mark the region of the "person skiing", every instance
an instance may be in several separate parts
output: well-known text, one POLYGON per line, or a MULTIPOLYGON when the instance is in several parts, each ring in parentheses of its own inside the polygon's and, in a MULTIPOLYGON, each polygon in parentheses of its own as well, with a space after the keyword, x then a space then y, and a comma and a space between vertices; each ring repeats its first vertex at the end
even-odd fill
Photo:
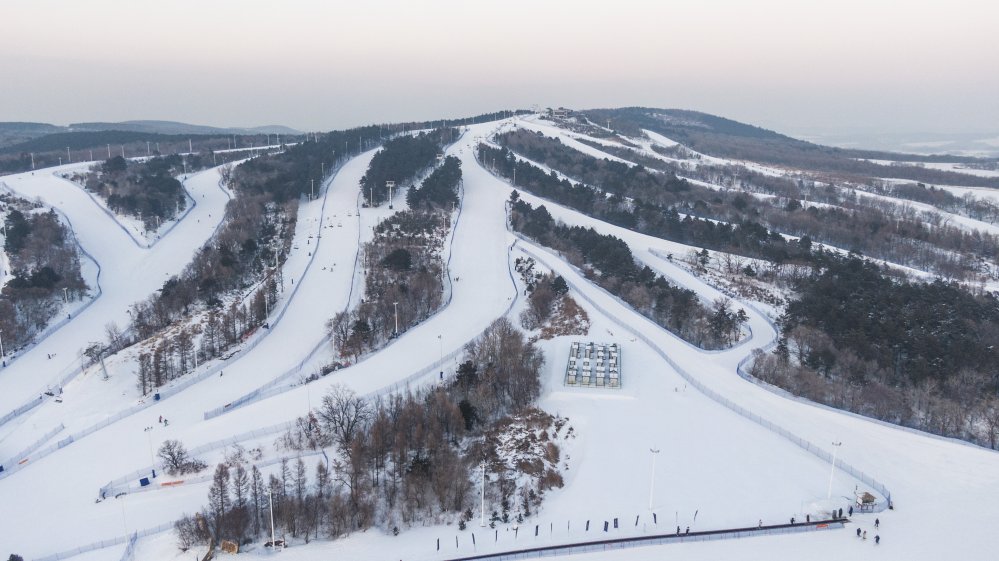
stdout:
POLYGON ((858 527, 856 531, 856 534, 858 538, 861 536, 861 529, 858 527))
POLYGON ((866 540, 867 536, 867 532, 866 531, 867 530, 863 531, 863 537, 862 535, 863 540, 866 540))
POLYGON ((851 505, 849 508, 849 516, 852 516, 853 514, 853 508, 851 505))
POLYGON ((806 514, 806 523, 810 523, 810 514, 806 514))
POLYGON ((688 535, 689 535, 690 531, 690 529, 688 525, 685 530, 685 534, 688 535))
POLYGON ((875 536, 875 542, 877 546, 880 542, 880 536, 878 535, 875 536))
POLYGON ((793 525, 795 524, 795 519, 796 518, 792 517, 790 519, 790 524, 793 525))
POLYGON ((681 527, 679 526, 677 526, 676 533, 676 535, 680 535, 681 531, 681 527))
POLYGON ((874 526, 876 527, 874 528, 879 528, 879 520, 880 519, 876 518, 874 526))
POLYGON ((838 518, 843 518, 843 510, 841 507, 838 511, 838 518))
POLYGON ((758 525, 759 528, 762 528, 762 519, 760 519, 758 525))
POLYGON ((161 414, 159 417, 159 421, 158 421, 161 425, 163 421, 163 418, 161 414))

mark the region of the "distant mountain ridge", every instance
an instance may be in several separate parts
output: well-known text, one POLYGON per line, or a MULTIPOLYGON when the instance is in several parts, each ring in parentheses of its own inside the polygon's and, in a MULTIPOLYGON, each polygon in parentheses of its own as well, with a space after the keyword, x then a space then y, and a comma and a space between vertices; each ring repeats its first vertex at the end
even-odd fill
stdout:
POLYGON ((47 135, 117 131, 150 135, 250 135, 267 134, 298 135, 303 133, 292 128, 280 125, 269 125, 253 127, 217 127, 170 121, 150 120, 135 120, 120 122, 102 122, 74 123, 68 126, 62 126, 45 123, 27 122, 0 122, 0 148, 23 144, 47 135))
POLYGON ((202 125, 196 125, 180 122, 156 120, 134 120, 119 122, 96 122, 74 123, 69 125, 68 131, 98 131, 111 130, 163 134, 199 134, 203 135, 224 134, 285 134, 294 135, 301 134, 301 132, 286 126, 278 125, 269 125, 253 127, 217 127, 202 125))

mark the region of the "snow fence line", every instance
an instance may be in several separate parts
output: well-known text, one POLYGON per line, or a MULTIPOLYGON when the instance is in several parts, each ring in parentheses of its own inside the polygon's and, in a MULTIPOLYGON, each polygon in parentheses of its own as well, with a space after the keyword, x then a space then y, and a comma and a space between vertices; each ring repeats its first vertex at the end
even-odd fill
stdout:
POLYGON ((137 532, 133 532, 129 538, 125 549, 119 561, 133 561, 135 556, 135 547, 138 537, 137 532))
MULTIPOLYGON (((134 543, 137 539, 173 529, 175 522, 168 522, 153 527, 135 531, 130 534, 104 540, 100 540, 87 545, 72 549, 41 557, 34 558, 32 561, 57 561, 75 556, 84 553, 117 545, 133 543, 131 547, 132 550, 130 554, 128 545, 122 554, 131 555, 128 559, 134 559, 134 543)), ((122 560, 127 559, 123 555, 122 560)))
MULTIPOLYGON (((253 430, 200 445, 189 450, 188 453, 190 457, 196 457, 203 453, 251 439, 267 436, 287 430, 295 426, 296 420, 292 420, 260 429, 253 430)), ((151 470, 159 466, 148 466, 108 482, 105 486, 101 487, 100 492, 103 492, 106 497, 114 491, 130 481, 151 473, 151 470)))
POLYGON ((550 557, 608 551, 655 545, 726 540, 769 535, 784 535, 844 528, 845 520, 829 520, 800 524, 699 532, 684 534, 665 534, 613 539, 557 545, 495 553, 453 558, 447 561, 509 561, 550 557))
MULTIPOLYGON (((111 489, 115 496, 121 493, 131 494, 171 488, 176 486, 202 483, 213 480, 214 473, 208 469, 208 473, 191 477, 156 483, 150 480, 146 486, 135 485, 137 479, 132 479, 124 486, 111 489)), ((285 455, 249 463, 252 467, 265 468, 286 461, 308 458, 324 454, 324 449, 320 449, 298 451, 294 454, 285 455)))
MULTIPOLYGON (((299 363, 258 388, 226 404, 204 412, 203 417, 205 421, 219 416, 255 402, 275 396, 290 390, 299 385, 294 383, 286 385, 280 385, 287 379, 301 372, 307 362, 311 361, 319 350, 329 341, 325 336, 317 344, 299 363)), ((454 235, 462 214, 464 193, 463 185, 461 188, 457 213, 449 235, 449 250, 446 264, 447 276, 446 299, 439 308, 421 322, 426 322, 444 310, 450 305, 453 294, 453 282, 451 278, 451 258, 453 254, 454 235)), ((352 277, 345 310, 349 310, 355 288, 356 273, 360 251, 360 223, 359 221, 358 238, 358 249, 355 253, 355 273, 352 277)), ((448 357, 453 358, 455 353, 451 352, 445 360, 426 367, 432 370, 448 362, 448 357)), ((392 339, 376 352, 381 352, 395 343, 399 339, 392 339)), ((372 353, 358 362, 362 362, 374 354, 372 353)), ((426 372, 413 376, 418 377, 426 372)), ((508 308, 504 315, 510 312, 508 308)), ((358 199, 363 196, 359 194, 358 199)))
POLYGON ((42 445, 64 429, 64 426, 61 422, 60 425, 54 428, 23 450, 6 461, 0 464, 0 478, 4 478, 9 471, 16 471, 30 459, 30 454, 42 446, 42 445))
MULTIPOLYGON (((674 361, 660 346, 633 326, 621 320, 598 304, 586 294, 572 281, 566 279, 568 285, 589 304, 616 324, 650 347, 679 374, 690 384, 714 401, 738 414, 783 437, 824 461, 833 463, 833 455, 809 441, 737 404, 709 388, 674 361)), ((864 483, 880 493, 887 499, 887 503, 879 503, 873 512, 879 512, 887 508, 892 501, 890 491, 884 484, 865 472, 841 460, 837 460, 835 467, 864 483)), ((521 251, 552 269, 546 260, 527 248, 521 247, 521 251)), ((663 329, 657 325, 653 324, 658 331, 663 329)), ((644 321, 653 323, 642 316, 644 321)))

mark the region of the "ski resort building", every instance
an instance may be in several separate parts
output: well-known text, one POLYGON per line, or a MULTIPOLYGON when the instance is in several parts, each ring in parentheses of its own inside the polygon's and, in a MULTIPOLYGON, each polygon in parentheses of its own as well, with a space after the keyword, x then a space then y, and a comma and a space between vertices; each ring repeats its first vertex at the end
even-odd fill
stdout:
POLYGON ((621 353, 619 345, 615 343, 609 344, 605 343, 581 342, 576 341, 571 343, 564 384, 568 386, 598 387, 621 388, 621 353))

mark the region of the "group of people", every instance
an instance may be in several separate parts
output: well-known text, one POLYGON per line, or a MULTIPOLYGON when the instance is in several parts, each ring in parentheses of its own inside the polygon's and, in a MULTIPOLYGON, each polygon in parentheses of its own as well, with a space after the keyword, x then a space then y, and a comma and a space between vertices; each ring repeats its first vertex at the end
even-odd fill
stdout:
MULTIPOLYGON (((867 531, 862 529, 858 527, 856 530, 856 534, 858 538, 865 540, 867 539, 867 531)), ((879 517, 875 519, 874 527, 876 530, 879 529, 880 523, 879 517)), ((877 546, 880 542, 880 534, 875 534, 874 539, 877 546)))
POLYGON ((159 418, 159 423, 165 426, 168 426, 168 420, 161 415, 159 418))

